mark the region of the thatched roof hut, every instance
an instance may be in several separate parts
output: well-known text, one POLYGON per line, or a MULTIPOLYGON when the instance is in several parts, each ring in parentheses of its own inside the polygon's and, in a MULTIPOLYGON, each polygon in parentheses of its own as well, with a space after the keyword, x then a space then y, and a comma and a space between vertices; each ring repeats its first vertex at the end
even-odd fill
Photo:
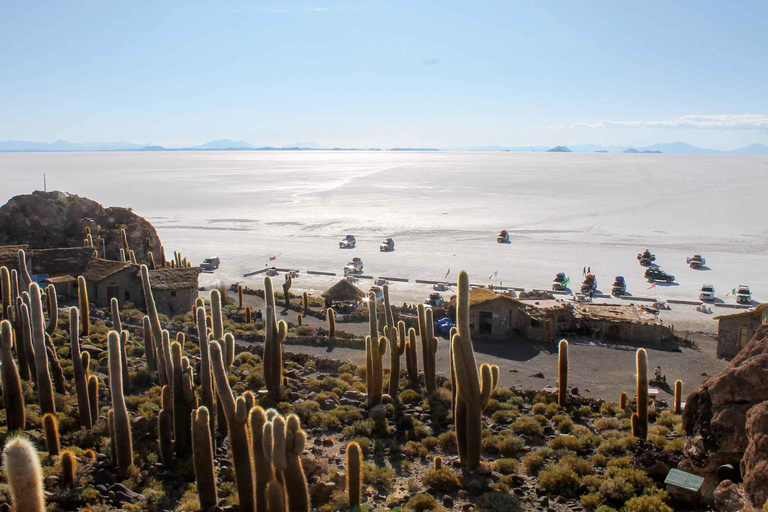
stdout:
POLYGON ((364 292, 345 279, 342 279, 322 293, 321 296, 328 302, 340 301, 343 302, 354 302, 358 301, 366 296, 364 292))

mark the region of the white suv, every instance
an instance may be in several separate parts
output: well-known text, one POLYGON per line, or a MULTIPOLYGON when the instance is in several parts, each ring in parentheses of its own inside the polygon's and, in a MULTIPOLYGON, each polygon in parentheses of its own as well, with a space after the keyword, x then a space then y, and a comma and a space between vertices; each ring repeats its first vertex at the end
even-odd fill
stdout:
POLYGON ((706 301, 711 301, 715 299, 715 290, 712 284, 703 284, 700 290, 699 300, 706 301))

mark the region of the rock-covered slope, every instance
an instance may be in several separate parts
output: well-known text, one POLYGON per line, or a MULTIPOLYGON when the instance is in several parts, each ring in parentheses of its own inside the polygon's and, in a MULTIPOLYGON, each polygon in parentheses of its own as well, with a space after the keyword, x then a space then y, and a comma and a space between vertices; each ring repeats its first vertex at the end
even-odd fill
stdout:
MULTIPOLYGON (((85 226, 90 227, 94 238, 104 237, 107 254, 122 247, 120 229, 125 228, 131 249, 135 251, 138 261, 145 260, 147 250, 159 251, 161 244, 155 228, 144 218, 132 212, 130 208, 114 207, 105 207, 95 201, 75 195, 66 194, 59 191, 49 192, 36 191, 31 194, 15 196, 0 208, 0 245, 27 244, 32 248, 77 247, 83 245, 85 226)), ((95 246, 101 253, 103 246, 98 241, 95 246)))

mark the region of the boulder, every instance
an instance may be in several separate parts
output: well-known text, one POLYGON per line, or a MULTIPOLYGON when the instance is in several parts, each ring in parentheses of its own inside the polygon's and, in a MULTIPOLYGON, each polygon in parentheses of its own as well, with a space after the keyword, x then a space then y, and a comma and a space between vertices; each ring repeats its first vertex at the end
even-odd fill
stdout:
POLYGON ((738 467, 747 448, 748 442, 746 426, 748 413, 752 408, 768 399, 768 324, 760 327, 753 338, 724 370, 710 377, 688 396, 683 414, 683 426, 686 436, 685 452, 686 458, 679 469, 703 476, 705 480, 702 489, 703 498, 711 503, 715 487, 720 483, 717 473, 719 467, 727 463, 738 467))
POLYGON ((747 415, 746 432, 748 443, 744 457, 741 463, 741 469, 744 481, 745 507, 746 512, 765 510, 768 505, 768 400, 750 409, 747 415))
POLYGON ((715 509, 719 512, 738 512, 742 510, 744 505, 744 496, 743 489, 738 485, 729 480, 725 480, 717 486, 714 492, 714 499, 715 509))

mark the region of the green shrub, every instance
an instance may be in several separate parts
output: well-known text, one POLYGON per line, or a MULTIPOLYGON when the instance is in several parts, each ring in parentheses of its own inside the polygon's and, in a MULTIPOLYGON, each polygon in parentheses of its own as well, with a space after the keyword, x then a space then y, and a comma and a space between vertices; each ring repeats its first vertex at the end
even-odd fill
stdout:
POLYGON ((532 408, 531 413, 535 415, 544 415, 547 409, 547 405, 544 403, 536 403, 532 408))
POLYGON ((403 391, 398 395, 403 404, 413 404, 418 403, 422 400, 421 394, 414 390, 410 389, 407 389, 403 391))
POLYGON ((590 493, 582 496, 580 500, 581 505, 588 510, 593 510, 601 505, 601 498, 599 494, 595 493, 590 493))
POLYGON ((501 511, 510 512, 516 512, 522 509, 519 500, 514 496, 507 493, 497 492, 486 492, 476 501, 476 512, 497 512, 501 511))
POLYGON ((519 464, 517 460, 512 458, 502 458, 495 461, 494 465, 496 470, 503 475, 509 475, 518 472, 519 464))
POLYGON ((382 491, 390 492, 393 489, 395 480, 395 473, 393 469, 389 467, 382 467, 369 463, 365 463, 362 471, 363 482, 376 488, 382 491))
POLYGON ((551 464, 538 474, 538 482, 547 492, 565 496, 571 496, 575 494, 580 482, 578 474, 567 464, 559 463, 557 464, 551 464))
POLYGON ((425 492, 413 496, 407 503, 406 510, 416 512, 442 512, 444 509, 434 496, 425 492))
POLYGON ((512 430, 517 434, 522 434, 530 436, 541 436, 543 433, 543 429, 541 424, 533 418, 529 417, 518 417, 511 426, 512 430))
POLYGON ((597 419, 594 423, 595 429, 599 431, 610 430, 616 430, 620 428, 621 422, 617 419, 612 417, 610 418, 601 418, 597 419))
POLYGON ((540 469, 544 463, 544 459, 541 454, 537 453, 531 453, 522 458, 522 462, 525 468, 527 474, 532 476, 537 474, 540 469))
POLYGON ((577 438, 573 436, 569 435, 560 435, 555 437, 550 440, 549 445, 553 450, 558 450, 563 449, 573 451, 579 451, 581 448, 581 444, 577 438))
POLYGON ((646 495, 633 498, 628 501, 622 509, 622 512, 673 512, 673 509, 666 504, 663 499, 666 493, 660 493, 653 495, 646 495))
POLYGON ((452 492, 461 488, 461 483, 458 477, 454 471, 446 467, 439 469, 440 470, 432 468, 427 471, 422 478, 422 481, 424 485, 437 491, 447 493, 452 492))
POLYGON ((498 449, 501 454, 506 457, 512 456, 518 453, 523 450, 525 446, 525 442, 522 438, 515 436, 510 435, 504 438, 498 445, 498 449))
POLYGON ((447 431, 438 435, 438 439, 440 446, 441 450, 445 452, 455 452, 457 449, 457 442, 456 435, 454 431, 447 431))

